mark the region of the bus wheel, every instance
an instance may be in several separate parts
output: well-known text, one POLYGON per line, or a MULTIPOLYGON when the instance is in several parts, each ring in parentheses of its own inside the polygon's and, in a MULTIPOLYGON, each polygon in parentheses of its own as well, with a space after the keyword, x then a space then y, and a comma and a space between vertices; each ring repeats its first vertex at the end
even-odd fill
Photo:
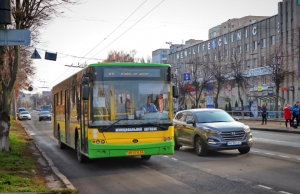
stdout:
POLYGON ((77 138, 76 145, 76 151, 77 159, 80 163, 84 163, 86 160, 87 159, 86 156, 83 155, 80 151, 80 145, 79 138, 77 138))
POLYGON ((61 142, 61 139, 60 130, 58 130, 58 145, 60 149, 64 149, 65 148, 65 144, 61 142))
POLYGON ((144 160, 149 160, 151 157, 151 155, 147 155, 146 156, 142 156, 140 157, 144 160))

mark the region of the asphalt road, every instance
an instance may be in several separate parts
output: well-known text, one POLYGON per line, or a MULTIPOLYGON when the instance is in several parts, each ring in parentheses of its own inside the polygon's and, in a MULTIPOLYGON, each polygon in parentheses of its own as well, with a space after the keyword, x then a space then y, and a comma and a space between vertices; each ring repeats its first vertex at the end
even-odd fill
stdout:
POLYGON ((59 169, 82 194, 103 193, 181 193, 273 193, 300 193, 300 135, 294 134, 256 131, 252 131, 254 142, 254 146, 248 154, 242 155, 236 150, 215 152, 205 157, 198 157, 193 149, 189 147, 183 147, 172 156, 152 156, 150 160, 146 161, 140 159, 140 157, 96 159, 83 164, 78 163, 73 149, 68 148, 61 151, 57 145, 57 140, 53 138, 51 121, 38 121, 37 111, 31 111, 32 115, 32 121, 22 121, 24 125, 31 133, 34 139, 52 160, 59 169))

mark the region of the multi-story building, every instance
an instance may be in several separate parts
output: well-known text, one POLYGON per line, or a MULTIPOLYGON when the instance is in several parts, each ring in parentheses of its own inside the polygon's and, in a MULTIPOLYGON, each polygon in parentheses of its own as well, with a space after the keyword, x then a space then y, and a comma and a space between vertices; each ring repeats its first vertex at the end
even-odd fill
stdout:
POLYGON ((167 59, 168 61, 168 54, 170 54, 170 49, 158 49, 154 51, 152 51, 152 63, 162 64, 166 64, 168 63, 167 59))
MULTIPOLYGON (((275 62, 287 68, 297 76, 288 75, 280 86, 279 96, 286 101, 280 100, 278 106, 283 107, 283 102, 291 104, 300 99, 299 91, 300 87, 298 80, 300 70, 298 65, 300 60, 300 55, 299 51, 300 43, 300 1, 294 0, 284 0, 278 3, 278 14, 270 17, 260 16, 248 16, 238 19, 232 19, 210 29, 209 34, 210 39, 206 41, 195 41, 191 44, 185 44, 169 54, 169 63, 172 67, 172 71, 177 73, 177 79, 182 80, 182 74, 193 71, 190 66, 195 65, 195 60, 200 64, 206 64, 217 63, 229 68, 234 59, 238 58, 245 77, 247 77, 247 86, 241 88, 244 104, 248 104, 252 97, 269 96, 263 100, 269 103, 269 108, 274 109, 275 105, 272 96, 275 92, 274 75, 268 68, 268 64, 275 62)), ((229 90, 228 87, 222 91, 218 99, 219 107, 225 107, 225 103, 223 99, 227 97, 231 98, 232 102, 239 101, 236 84, 232 84, 229 90)), ((204 77, 203 69, 199 68, 195 75, 199 81, 204 77)))

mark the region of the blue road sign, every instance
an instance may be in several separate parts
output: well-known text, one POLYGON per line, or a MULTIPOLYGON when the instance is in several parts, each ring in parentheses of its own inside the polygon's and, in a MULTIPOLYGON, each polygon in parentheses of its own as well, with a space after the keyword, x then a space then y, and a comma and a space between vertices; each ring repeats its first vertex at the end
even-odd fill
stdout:
POLYGON ((191 74, 189 73, 183 73, 183 80, 190 80, 191 78, 191 74))

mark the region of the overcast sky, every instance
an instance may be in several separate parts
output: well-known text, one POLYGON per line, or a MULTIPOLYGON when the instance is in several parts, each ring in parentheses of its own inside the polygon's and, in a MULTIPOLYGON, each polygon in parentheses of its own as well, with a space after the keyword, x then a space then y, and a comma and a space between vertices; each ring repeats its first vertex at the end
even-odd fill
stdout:
POLYGON ((189 39, 208 40, 208 29, 228 20, 232 18, 237 18, 249 15, 264 16, 272 16, 278 13, 278 0, 173 0, 82 0, 83 4, 75 6, 69 8, 69 10, 64 10, 64 18, 57 18, 42 31, 41 36, 42 44, 35 45, 42 58, 44 58, 45 50, 59 53, 57 61, 50 61, 42 59, 38 59, 34 60, 34 65, 38 68, 34 80, 34 87, 53 86, 81 69, 66 67, 65 65, 75 65, 86 62, 89 64, 97 62, 101 60, 75 58, 66 55, 81 57, 86 56, 88 58, 105 59, 110 50, 124 51, 128 52, 133 49, 137 50, 137 57, 145 57, 152 55, 152 51, 161 48, 168 48, 166 42, 170 41, 174 44, 179 44, 189 39), (131 17, 118 28, 117 28, 129 15, 131 17), (38 81, 43 79, 46 83, 38 81), (135 13, 134 11, 140 6, 140 7, 135 13))

